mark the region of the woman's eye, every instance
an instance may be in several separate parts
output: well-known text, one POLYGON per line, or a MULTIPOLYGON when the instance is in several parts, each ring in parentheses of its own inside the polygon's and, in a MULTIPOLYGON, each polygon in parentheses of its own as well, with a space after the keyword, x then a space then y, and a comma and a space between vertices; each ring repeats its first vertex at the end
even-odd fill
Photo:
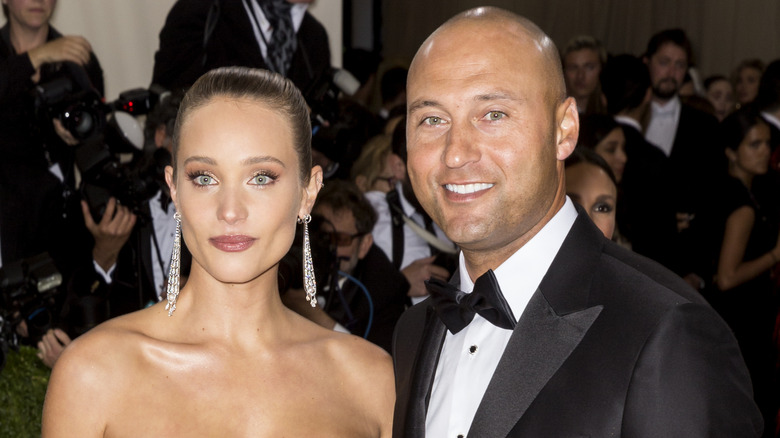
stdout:
POLYGON ((208 175, 199 175, 194 180, 197 185, 201 185, 203 186, 210 185, 214 183, 214 178, 208 175))
POLYGON ((496 121, 502 119, 506 114, 500 111, 491 111, 487 113, 487 118, 491 121, 496 121))
POLYGON ((273 182, 273 178, 271 176, 263 174, 258 174, 253 177, 252 181, 254 184, 261 185, 265 185, 269 184, 273 182))
POLYGON ((613 207, 611 205, 604 203, 599 203, 594 206, 594 211, 600 213, 610 213, 613 211, 613 207))

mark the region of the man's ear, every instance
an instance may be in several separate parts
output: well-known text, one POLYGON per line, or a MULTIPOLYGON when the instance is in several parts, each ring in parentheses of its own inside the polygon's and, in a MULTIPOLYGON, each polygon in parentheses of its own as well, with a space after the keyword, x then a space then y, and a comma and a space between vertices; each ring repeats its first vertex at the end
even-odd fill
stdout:
POLYGON ((298 216, 299 218, 303 218, 310 213, 315 203, 318 192, 323 186, 323 173, 322 168, 318 165, 312 166, 312 168, 308 184, 302 188, 302 201, 298 216))
POLYGON ((363 259, 367 254, 371 247, 373 243, 373 237, 371 233, 365 235, 360 238, 360 242, 358 250, 358 259, 363 259))
POLYGON ((573 151, 577 143, 579 132, 579 117, 575 99, 569 96, 564 102, 559 105, 556 111, 556 156, 559 161, 564 161, 573 151))

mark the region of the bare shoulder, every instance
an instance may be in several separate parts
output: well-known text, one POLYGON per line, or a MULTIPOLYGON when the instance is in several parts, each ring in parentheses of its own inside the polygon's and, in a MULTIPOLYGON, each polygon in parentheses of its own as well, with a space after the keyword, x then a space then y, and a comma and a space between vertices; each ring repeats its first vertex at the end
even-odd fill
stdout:
POLYGON ((117 405, 118 386, 122 385, 123 377, 131 372, 134 363, 133 356, 138 349, 144 334, 135 327, 141 322, 136 315, 108 321, 72 341, 57 361, 51 375, 44 404, 43 423, 43 437, 75 436, 90 437, 103 435, 112 407, 117 405))

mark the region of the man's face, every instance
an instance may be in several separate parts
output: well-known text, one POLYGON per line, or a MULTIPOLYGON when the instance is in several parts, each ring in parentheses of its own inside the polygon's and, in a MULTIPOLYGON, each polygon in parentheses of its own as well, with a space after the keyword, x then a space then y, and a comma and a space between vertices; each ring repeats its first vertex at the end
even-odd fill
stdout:
POLYGON ((664 43, 650 58, 646 60, 649 69, 654 96, 663 100, 668 100, 674 96, 683 82, 688 66, 687 56, 685 50, 681 47, 673 43, 664 43))
POLYGON ((569 153, 556 146, 560 133, 558 117, 566 114, 576 119, 576 108, 572 99, 565 101, 568 112, 551 96, 549 81, 552 69, 543 60, 540 47, 520 29, 501 23, 494 25, 464 21, 441 30, 420 49, 411 68, 407 90, 408 98, 407 146, 409 176, 418 200, 444 232, 465 251, 493 251, 513 246, 551 210, 556 202, 563 203, 562 176, 562 161, 569 153))
MULTIPOLYGON (((332 233, 341 235, 342 244, 336 245, 336 255, 339 261, 339 270, 348 273, 352 273, 359 260, 365 257, 373 241, 370 233, 363 236, 357 236, 358 232, 356 227, 354 215, 351 211, 345 209, 335 211, 327 205, 318 205, 314 211, 328 221, 333 227, 332 233)), ((329 228, 327 224, 323 228, 325 229, 329 228)))
POLYGON ((563 65, 567 91, 569 95, 573 96, 577 100, 579 105, 584 105, 589 97, 597 87, 601 70, 601 65, 598 54, 595 50, 588 48, 584 48, 567 54, 564 59, 563 65))

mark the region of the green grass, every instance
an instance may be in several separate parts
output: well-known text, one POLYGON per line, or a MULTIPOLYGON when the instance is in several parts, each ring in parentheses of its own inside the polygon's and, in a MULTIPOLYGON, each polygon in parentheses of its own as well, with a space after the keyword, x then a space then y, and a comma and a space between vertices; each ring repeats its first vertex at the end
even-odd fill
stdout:
POLYGON ((41 420, 43 403, 50 374, 50 370, 41 361, 36 355, 37 350, 31 347, 22 346, 19 352, 8 351, 6 367, 0 372, 0 438, 14 438, 41 437, 41 420))

